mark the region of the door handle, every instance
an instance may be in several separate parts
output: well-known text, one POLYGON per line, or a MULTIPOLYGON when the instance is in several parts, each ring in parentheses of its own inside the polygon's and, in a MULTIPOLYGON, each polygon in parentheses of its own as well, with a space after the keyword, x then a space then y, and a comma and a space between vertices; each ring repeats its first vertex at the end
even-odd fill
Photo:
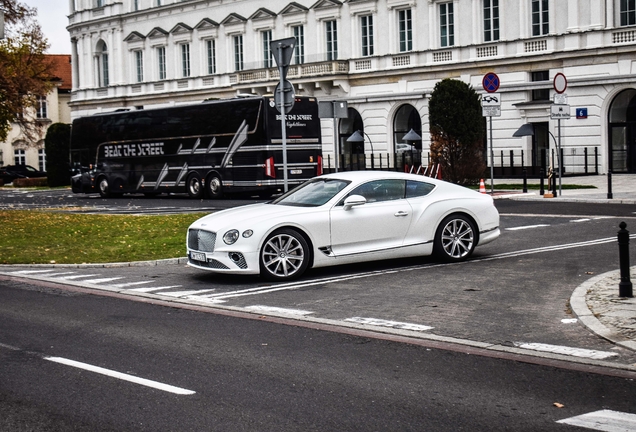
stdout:
POLYGON ((394 214, 395 217, 403 217, 408 216, 408 212, 404 211, 399 211, 394 214))

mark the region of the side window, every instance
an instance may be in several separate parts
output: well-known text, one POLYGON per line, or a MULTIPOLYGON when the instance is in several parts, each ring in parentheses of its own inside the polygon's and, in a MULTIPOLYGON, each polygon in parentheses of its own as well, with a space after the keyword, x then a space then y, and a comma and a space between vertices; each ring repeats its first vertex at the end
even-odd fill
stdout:
POLYGON ((348 195, 359 195, 364 196, 368 203, 395 200, 405 198, 405 181, 401 180, 378 180, 376 181, 372 181, 359 186, 348 195))
POLYGON ((406 198, 414 198, 424 196, 430 193, 435 187, 434 185, 429 183, 417 181, 410 181, 410 180, 406 182, 406 198))

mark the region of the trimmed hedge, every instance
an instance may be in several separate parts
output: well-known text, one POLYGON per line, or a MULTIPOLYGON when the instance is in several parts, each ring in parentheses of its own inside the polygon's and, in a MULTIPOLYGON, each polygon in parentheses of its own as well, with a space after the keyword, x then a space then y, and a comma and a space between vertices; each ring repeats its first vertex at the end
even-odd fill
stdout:
POLYGON ((44 186, 48 186, 48 180, 45 176, 41 178, 18 178, 14 179, 12 183, 14 187, 25 187, 44 186))

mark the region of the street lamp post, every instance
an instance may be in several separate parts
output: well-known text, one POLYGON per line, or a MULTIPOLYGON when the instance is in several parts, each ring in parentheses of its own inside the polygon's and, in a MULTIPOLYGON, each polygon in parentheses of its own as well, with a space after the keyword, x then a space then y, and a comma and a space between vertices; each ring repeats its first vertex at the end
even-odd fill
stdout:
POLYGON ((363 149, 364 147, 364 138, 362 134, 364 134, 367 138, 371 147, 371 168, 374 169, 374 151, 372 142, 369 136, 364 131, 356 130, 352 135, 348 137, 346 141, 348 142, 355 143, 363 143, 363 149))

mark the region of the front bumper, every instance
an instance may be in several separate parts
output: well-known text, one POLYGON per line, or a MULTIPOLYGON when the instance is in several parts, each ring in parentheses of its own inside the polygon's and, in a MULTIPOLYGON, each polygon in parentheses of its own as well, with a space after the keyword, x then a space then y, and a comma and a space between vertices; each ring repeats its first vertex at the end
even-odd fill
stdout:
POLYGON ((203 270, 227 274, 260 274, 258 259, 258 253, 233 250, 216 250, 213 252, 202 252, 188 249, 188 265, 203 270))

